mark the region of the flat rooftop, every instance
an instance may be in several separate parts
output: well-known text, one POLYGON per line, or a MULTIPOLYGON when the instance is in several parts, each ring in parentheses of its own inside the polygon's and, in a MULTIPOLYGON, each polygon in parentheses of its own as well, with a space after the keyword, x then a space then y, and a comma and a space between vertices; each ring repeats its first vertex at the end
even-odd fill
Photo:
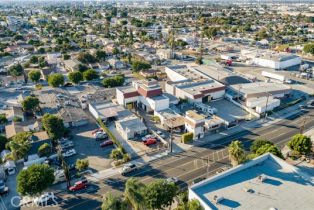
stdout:
POLYGON ((127 86, 125 87, 117 87, 117 89, 121 91, 123 93, 128 93, 137 92, 137 90, 132 86, 127 86))
POLYGON ((234 104, 224 99, 220 99, 222 100, 212 101, 208 104, 212 107, 217 109, 216 115, 229 123, 233 122, 237 120, 246 119, 249 117, 249 113, 243 109, 242 109, 234 104))
POLYGON ((249 83, 232 85, 230 86, 231 88, 244 94, 255 94, 263 92, 266 93, 266 92, 270 92, 287 91, 291 89, 290 86, 278 83, 257 82, 256 82, 252 83, 249 83))
POLYGON ((190 110, 186 112, 186 116, 192 119, 196 120, 200 120, 205 119, 205 116, 202 115, 197 113, 196 111, 190 110))
POLYGON ((287 163, 283 160, 268 153, 244 164, 231 169, 210 178, 200 183, 196 184, 190 188, 190 198, 193 193, 206 205, 205 209, 211 209, 228 210, 232 209, 265 210, 277 209, 292 210, 298 209, 309 210, 313 209, 314 203, 313 194, 314 196, 314 179, 299 169, 287 163), (213 200, 214 196, 223 197, 222 201, 217 203, 213 200), (260 176, 265 178, 263 182, 259 178, 260 176))

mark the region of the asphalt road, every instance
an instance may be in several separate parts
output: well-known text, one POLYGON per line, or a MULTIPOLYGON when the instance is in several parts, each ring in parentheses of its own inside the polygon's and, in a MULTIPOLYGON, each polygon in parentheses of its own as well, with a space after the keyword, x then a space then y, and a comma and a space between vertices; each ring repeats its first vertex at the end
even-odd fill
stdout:
POLYGON ((213 175, 222 168, 231 167, 228 158, 228 153, 226 147, 231 141, 237 139, 243 142, 244 146, 248 150, 252 141, 258 138, 268 139, 281 147, 295 134, 299 132, 300 128, 304 121, 304 116, 308 117, 305 123, 305 130, 314 127, 314 109, 307 113, 303 112, 290 117, 272 125, 251 130, 243 131, 233 135, 228 136, 218 141, 209 143, 198 147, 194 147, 188 151, 168 156, 150 163, 137 171, 127 176, 116 175, 108 178, 97 183, 92 183, 88 189, 79 193, 71 194, 61 192, 57 195, 62 199, 58 207, 47 207, 43 209, 69 209, 73 210, 84 209, 99 209, 102 202, 102 195, 110 192, 118 195, 123 193, 125 181, 131 177, 136 177, 142 182, 146 184, 158 178, 165 178, 174 176, 179 178, 179 187, 184 188, 193 183, 196 178, 201 178, 213 175))

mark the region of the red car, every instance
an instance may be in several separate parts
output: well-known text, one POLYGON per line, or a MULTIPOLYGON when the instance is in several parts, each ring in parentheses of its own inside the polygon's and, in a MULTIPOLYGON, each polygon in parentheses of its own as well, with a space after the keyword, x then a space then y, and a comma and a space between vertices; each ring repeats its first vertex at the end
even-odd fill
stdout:
POLYGON ((98 132, 103 132, 103 129, 101 128, 99 128, 92 131, 93 136, 94 135, 98 132))
POLYGON ((113 145, 113 141, 109 140, 105 141, 101 143, 100 142, 100 147, 105 147, 111 145, 113 145))
POLYGON ((144 142, 143 140, 144 145, 148 146, 153 144, 157 143, 157 140, 153 138, 150 138, 146 139, 144 142))
POLYGON ((76 191, 81 190, 87 188, 87 183, 82 181, 79 181, 77 182, 72 186, 68 189, 73 192, 76 191))

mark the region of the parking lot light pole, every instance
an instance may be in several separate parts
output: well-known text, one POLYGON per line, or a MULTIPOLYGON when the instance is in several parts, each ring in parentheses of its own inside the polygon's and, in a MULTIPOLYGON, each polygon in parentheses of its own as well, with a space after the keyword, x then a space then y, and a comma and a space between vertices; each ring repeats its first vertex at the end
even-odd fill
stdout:
POLYGON ((172 134, 173 129, 171 126, 170 135, 170 146, 169 144, 170 148, 169 146, 170 152, 171 154, 173 151, 172 147, 173 149, 173 132, 172 134))

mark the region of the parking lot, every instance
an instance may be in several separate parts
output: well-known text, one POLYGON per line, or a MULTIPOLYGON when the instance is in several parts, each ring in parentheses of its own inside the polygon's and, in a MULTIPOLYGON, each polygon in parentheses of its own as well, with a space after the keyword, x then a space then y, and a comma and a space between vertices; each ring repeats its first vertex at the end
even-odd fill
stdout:
POLYGON ((112 162, 109 158, 110 153, 114 146, 109 146, 102 148, 99 146, 102 141, 96 141, 92 133, 94 129, 98 128, 96 123, 90 123, 84 126, 72 129, 72 133, 74 136, 72 140, 74 143, 74 148, 78 154, 67 158, 66 159, 69 164, 75 163, 77 159, 82 159, 87 158, 89 161, 89 168, 94 172, 106 169, 111 167, 111 162, 112 162))

